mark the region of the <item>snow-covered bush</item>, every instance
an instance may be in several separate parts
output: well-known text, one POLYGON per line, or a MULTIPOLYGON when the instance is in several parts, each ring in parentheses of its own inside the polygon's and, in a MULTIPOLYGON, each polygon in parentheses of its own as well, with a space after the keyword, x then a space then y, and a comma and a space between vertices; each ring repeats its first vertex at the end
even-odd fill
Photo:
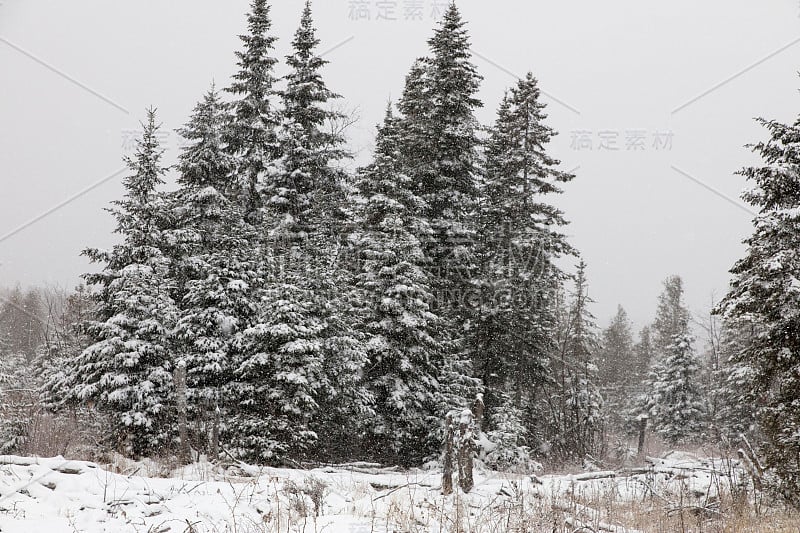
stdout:
POLYGON ((31 380, 25 358, 21 353, 8 353, 0 356, 0 454, 19 453, 26 440, 30 418, 30 409, 36 407, 35 396, 30 388, 31 380))
POLYGON ((520 473, 532 473, 541 469, 541 465, 531 458, 531 449, 526 445, 526 438, 527 431, 522 421, 522 410, 514 406, 512 402, 507 401, 492 416, 492 428, 486 435, 486 439, 481 439, 481 447, 485 454, 483 461, 488 467, 498 471, 520 473))

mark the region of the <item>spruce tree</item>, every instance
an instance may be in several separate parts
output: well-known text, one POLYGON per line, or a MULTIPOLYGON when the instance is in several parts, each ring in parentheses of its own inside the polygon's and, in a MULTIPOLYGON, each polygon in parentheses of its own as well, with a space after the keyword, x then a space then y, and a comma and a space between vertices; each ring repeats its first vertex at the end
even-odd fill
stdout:
POLYGON ((476 222, 480 165, 478 130, 479 126, 473 112, 482 105, 476 97, 481 78, 471 60, 468 34, 457 7, 452 3, 429 43, 430 57, 417 59, 406 79, 406 86, 398 106, 400 111, 398 147, 402 172, 410 178, 412 190, 424 203, 421 214, 431 231, 416 236, 421 241, 434 299, 432 308, 443 321, 440 329, 447 356, 443 362, 444 374, 447 378, 449 408, 462 408, 466 398, 475 397, 478 382, 470 377, 472 370, 467 351, 467 335, 476 301, 472 280, 476 273, 475 226, 476 222))
POLYGON ((400 121, 398 125, 402 134, 398 136, 399 149, 402 156, 402 163, 406 172, 412 180, 412 185, 415 191, 420 195, 422 184, 422 175, 429 162, 432 151, 432 139, 428 136, 430 126, 431 112, 433 100, 428 97, 429 71, 429 60, 425 56, 415 60, 405 78, 405 83, 402 96, 397 105, 401 115, 400 121))
POLYGON ((37 349, 44 340, 44 317, 41 298, 38 290, 31 288, 23 291, 20 286, 16 286, 6 297, 0 298, 0 335, 4 335, 9 345, 9 349, 15 353, 22 354, 27 362, 31 362, 36 354, 37 349))
POLYGON ((357 185, 364 201, 360 214, 361 227, 357 237, 363 264, 357 282, 367 306, 362 315, 362 329, 368 334, 367 349, 368 362, 363 382, 374 399, 375 416, 370 424, 365 444, 373 458, 413 465, 431 455, 439 445, 431 435, 431 428, 439 425, 442 416, 440 400, 447 384, 442 374, 444 351, 440 336, 441 318, 432 311, 431 279, 424 267, 424 253, 417 235, 430 233, 426 220, 418 215, 425 205, 412 189, 411 179, 402 172, 398 150, 399 138, 398 123, 389 110, 383 124, 378 131, 374 161, 359 173, 357 185))
POLYGON ((617 427, 621 427, 625 424, 623 414, 631 395, 639 393, 641 388, 641 380, 636 368, 636 359, 631 331, 631 324, 626 312, 620 305, 609 326, 603 331, 598 354, 599 380, 605 404, 605 413, 607 421, 617 427))
MULTIPOLYGON (((658 298, 656 316, 652 325, 647 330, 647 336, 642 338, 640 344, 640 364, 646 356, 645 352, 650 348, 650 361, 643 389, 633 401, 628 416, 632 420, 642 415, 649 416, 654 427, 661 427, 660 418, 673 416, 662 411, 662 402, 658 390, 671 374, 684 371, 666 366, 668 359, 673 363, 686 362, 692 360, 689 356, 675 357, 676 343, 690 337, 690 314, 683 301, 683 280, 676 274, 665 279, 663 283, 663 289, 658 298)), ((694 378, 695 371, 687 369, 685 371, 694 378)), ((683 439, 683 435, 675 439, 683 439)))
MULTIPOLYGON (((437 304, 445 308, 449 307, 450 319, 463 323, 469 314, 467 296, 475 269, 474 245, 475 237, 474 219, 478 194, 479 161, 477 132, 479 125, 473 113, 483 104, 475 97, 482 79, 471 59, 469 37, 458 8, 453 2, 449 7, 434 35, 429 41, 430 56, 417 61, 407 79, 407 85, 399 105, 403 116, 402 123, 405 173, 409 175, 417 193, 425 202, 424 214, 434 233, 426 239, 426 254, 431 262, 430 270, 436 277, 437 304)), ((463 332, 453 331, 458 340, 463 332)))
POLYGON ((642 337, 637 348, 640 362, 647 358, 649 350, 651 361, 644 389, 633 402, 629 415, 632 419, 645 414, 650 418, 652 427, 672 444, 698 438, 705 427, 707 411, 703 401, 698 359, 692 347, 693 339, 690 333, 690 314, 683 302, 683 284, 680 276, 671 276, 664 281, 664 288, 658 299, 657 313, 652 328, 652 337, 649 329, 643 330, 642 337))
POLYGON ((238 339, 231 395, 237 403, 237 413, 231 426, 238 449, 247 457, 272 462, 312 455, 334 457, 347 445, 349 422, 364 413, 356 381, 363 364, 363 355, 351 319, 346 313, 352 276, 348 265, 338 259, 344 248, 341 214, 346 210, 342 173, 333 164, 345 156, 342 137, 325 131, 326 126, 341 116, 325 109, 327 103, 338 96, 328 89, 320 73, 326 62, 315 53, 319 43, 313 24, 310 3, 306 2, 288 61, 287 88, 281 92, 283 107, 274 169, 264 182, 265 216, 261 227, 275 261, 265 279, 267 286, 252 327, 247 328, 238 339), (327 436, 316 447, 318 432, 327 436))
POLYGON ((560 256, 574 252, 559 229, 567 223, 560 211, 547 202, 548 195, 560 193, 557 183, 571 180, 573 176, 556 169, 559 162, 546 154, 545 149, 555 132, 543 123, 546 118, 536 79, 529 73, 503 100, 486 146, 486 172, 481 209, 478 253, 481 265, 476 283, 481 292, 481 306, 476 314, 470 337, 470 345, 479 373, 487 386, 487 406, 491 412, 495 398, 501 396, 505 389, 522 405, 522 390, 534 395, 550 377, 547 358, 553 351, 554 305, 553 288, 565 276, 554 263, 560 256))
POLYGON ((228 118, 226 107, 214 83, 194 109, 188 123, 176 132, 189 143, 184 146, 179 156, 179 172, 178 183, 186 189, 201 190, 206 187, 212 187, 224 194, 233 192, 233 174, 236 169, 236 159, 228 153, 228 146, 223 138, 228 118))
POLYGON ((634 374, 634 382, 642 384, 647 376, 648 371, 654 359, 654 348, 652 339, 651 326, 644 326, 639 333, 639 341, 633 346, 634 358, 634 364, 631 370, 634 374))
POLYGON ((235 194, 245 209, 249 221, 255 222, 260 219, 260 210, 262 206, 261 189, 275 170, 274 162, 278 151, 277 129, 280 119, 274 101, 276 97, 274 68, 278 60, 272 55, 276 38, 271 34, 272 24, 268 0, 253 0, 247 20, 248 32, 240 37, 244 49, 236 52, 238 71, 233 77, 233 84, 226 90, 235 97, 230 106, 231 115, 225 138, 228 151, 237 157, 237 179, 235 194))
POLYGON ((652 326, 653 340, 653 346, 657 357, 664 357, 671 348, 677 335, 685 335, 688 330, 690 318, 690 314, 683 301, 683 282, 679 275, 667 277, 663 282, 664 288, 658 299, 658 305, 655 319, 652 326))
POLYGON ((586 454, 595 453, 600 444, 600 436, 603 426, 602 409, 603 401, 598 384, 598 370, 595 359, 598 348, 595 320, 588 307, 592 301, 589 297, 585 263, 581 261, 578 266, 572 304, 569 311, 559 365, 561 387, 558 392, 561 397, 562 405, 557 413, 560 429, 556 439, 557 447, 555 451, 565 458, 583 458, 586 454))
POLYGON ((534 473, 538 464, 532 458, 532 451, 528 444, 528 428, 524 425, 525 413, 509 398, 502 402, 500 408, 495 410, 492 416, 492 427, 487 434, 488 440, 492 443, 489 450, 484 459, 486 465, 496 471, 526 474, 534 473))
POLYGON ((705 417, 706 411, 699 378, 699 363, 692 347, 693 339, 690 335, 675 335, 672 343, 667 349, 666 356, 651 374, 649 386, 652 397, 652 405, 649 413, 654 429, 671 444, 693 439, 699 439, 705 428, 705 417))
POLYGON ((600 379, 604 387, 611 387, 622 384, 628 384, 636 381, 634 366, 633 340, 631 332, 631 323, 625 310, 620 305, 610 325, 603 331, 599 361, 600 379))
POLYGON ((224 107, 214 86, 197 105, 187 125, 177 132, 190 142, 179 155, 179 189, 171 196, 172 214, 174 294, 179 303, 179 315, 174 333, 176 351, 187 369, 187 388, 190 417, 201 432, 195 435, 195 446, 208 446, 216 411, 226 413, 229 406, 222 389, 231 379, 232 344, 237 335, 251 325, 256 314, 266 263, 262 259, 255 229, 243 221, 244 209, 225 194, 233 189, 234 160, 222 138, 225 124, 224 107))
POLYGON ((169 262, 162 249, 165 242, 165 201, 156 188, 163 183, 165 168, 161 166, 162 150, 158 142, 155 111, 150 108, 142 139, 138 141, 135 157, 126 159, 132 174, 124 179, 125 197, 109 210, 117 220, 116 232, 123 241, 110 250, 88 249, 83 253, 103 268, 101 272, 84 276, 88 283, 98 288, 96 318, 86 324, 85 331, 92 343, 73 361, 73 396, 81 400, 97 402, 97 406, 112 413, 114 422, 111 437, 113 442, 135 456, 146 455, 170 443, 173 392, 172 373, 173 363, 167 336, 175 324, 176 308, 165 282, 169 273, 169 262))
POLYGON ((247 460, 277 464, 302 457, 315 443, 319 436, 309 427, 313 418, 318 414, 320 390, 324 379, 323 364, 324 355, 320 338, 326 326, 308 293, 295 284, 273 283, 267 288, 254 325, 246 329, 237 337, 231 381, 226 388, 226 394, 233 400, 234 409, 229 424, 234 451, 247 460))
POLYGON ((727 439, 730 444, 736 446, 744 435, 752 442, 758 442, 761 438, 758 426, 759 412, 763 405, 763 398, 758 393, 756 378, 757 372, 752 364, 740 359, 739 354, 749 350, 752 342, 756 339, 759 328, 752 318, 724 320, 721 331, 720 350, 720 369, 713 374, 712 397, 717 407, 713 421, 721 436, 727 439))
POLYGON ((337 192, 342 173, 331 166, 332 162, 343 158, 347 155, 342 146, 344 142, 343 136, 324 130, 333 121, 342 118, 342 114, 325 109, 328 102, 340 97, 327 88, 320 71, 328 62, 315 53, 319 43, 313 23, 310 1, 306 1, 300 24, 292 41, 293 53, 286 58, 290 71, 286 78, 287 86, 281 93, 283 106, 281 127, 279 133, 280 167, 268 184, 265 191, 268 205, 281 216, 275 237, 289 240, 301 238, 308 232, 315 207, 319 218, 319 199, 337 192))
POLYGON ((734 265, 731 271, 733 276, 729 292, 718 308, 727 321, 744 320, 751 321, 758 332, 731 361, 753 373, 749 393, 764 400, 756 409, 766 440, 763 450, 769 466, 775 469, 782 480, 785 493, 796 502, 800 501, 800 374, 797 369, 800 358, 800 248, 800 176, 797 171, 800 160, 800 118, 789 124, 759 119, 759 123, 769 131, 770 138, 751 147, 763 160, 763 165, 747 167, 738 172, 753 185, 742 197, 758 211, 753 221, 754 231, 745 241, 747 248, 745 256, 734 265))

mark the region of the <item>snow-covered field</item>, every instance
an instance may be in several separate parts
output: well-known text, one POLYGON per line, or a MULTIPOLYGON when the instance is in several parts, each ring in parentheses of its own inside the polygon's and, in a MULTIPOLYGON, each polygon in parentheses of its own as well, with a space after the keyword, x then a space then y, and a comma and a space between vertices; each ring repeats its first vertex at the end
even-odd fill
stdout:
POLYGON ((143 533, 258 532, 316 532, 339 533, 402 532, 601 531, 632 532, 642 525, 625 520, 628 504, 653 506, 668 514, 671 507, 713 516, 719 506, 720 492, 730 489, 730 467, 738 479, 735 463, 674 453, 663 459, 650 459, 647 467, 611 472, 588 472, 571 475, 520 476, 478 471, 473 492, 445 497, 440 494, 441 474, 437 471, 393 471, 360 464, 305 470, 259 468, 243 465, 216 467, 203 461, 168 473, 153 462, 122 462, 105 469, 94 463, 51 458, 47 459, 0 456, 0 532, 11 533, 139 532, 143 533))

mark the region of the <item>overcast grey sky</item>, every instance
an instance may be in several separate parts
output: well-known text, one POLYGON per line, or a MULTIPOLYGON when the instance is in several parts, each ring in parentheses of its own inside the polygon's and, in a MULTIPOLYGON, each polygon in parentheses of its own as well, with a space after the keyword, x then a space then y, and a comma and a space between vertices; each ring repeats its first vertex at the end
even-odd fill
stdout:
MULTIPOLYGON (((549 124, 559 131, 550 148, 565 170, 580 167, 559 203, 572 223, 568 231, 589 265, 590 290, 600 325, 605 325, 619 302, 639 325, 651 319, 663 278, 673 273, 684 276, 688 303, 694 312, 707 308, 711 293, 724 294, 730 266, 744 252, 740 241, 749 234, 751 215, 736 201, 744 183, 732 173, 756 159, 742 146, 766 136, 751 118, 758 115, 792 122, 800 109, 798 67, 800 56, 800 4, 797 0, 747 1, 722 0, 654 2, 637 0, 499 1, 458 0, 472 36, 475 61, 485 78, 481 93, 485 106, 478 118, 490 124, 503 90, 530 69, 547 95, 549 124)), ((110 246, 113 221, 102 209, 121 194, 122 158, 148 105, 156 106, 167 133, 180 125, 213 78, 220 87, 228 84, 248 8, 247 0, 209 1, 1 0, 0 5, 0 263, 0 285, 55 283, 74 285, 88 266, 78 253, 84 246, 110 246)), ((331 49, 326 80, 350 108, 358 108, 362 119, 351 131, 351 147, 367 158, 375 124, 381 118, 387 99, 399 96, 406 71, 415 57, 425 53, 440 0, 315 0, 314 8, 323 50, 331 49)), ((279 54, 285 56, 302 7, 301 0, 272 1, 279 54)), ((179 141, 173 131, 165 138, 168 162, 174 162, 179 141)))

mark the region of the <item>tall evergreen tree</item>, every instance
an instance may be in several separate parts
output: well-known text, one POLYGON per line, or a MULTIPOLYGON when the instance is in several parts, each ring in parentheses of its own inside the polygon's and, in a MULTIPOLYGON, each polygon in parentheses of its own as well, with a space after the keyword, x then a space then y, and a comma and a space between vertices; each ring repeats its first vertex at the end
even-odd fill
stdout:
POLYGON ((422 186, 422 175, 431 156, 432 147, 429 132, 433 100, 428 97, 429 75, 429 58, 422 57, 415 60, 406 76, 402 96, 397 105, 402 117, 398 125, 401 129, 402 135, 398 136, 399 149, 402 155, 402 162, 406 172, 412 180, 412 185, 415 191, 420 195, 422 186))
POLYGON ((753 341, 757 339, 758 327, 752 317, 723 321, 720 339, 720 369, 713 374, 712 392, 714 401, 717 407, 713 421, 721 436, 726 437, 731 444, 737 445, 743 434, 752 442, 757 442, 762 439, 758 426, 760 410, 763 406, 763 397, 758 393, 756 368, 750 362, 744 361, 738 356, 749 349, 753 341))
POLYGON ((237 340, 238 350, 231 393, 238 406, 232 426, 238 448, 249 457, 273 462, 314 453, 336 455, 343 444, 348 420, 356 418, 363 406, 356 385, 364 358, 350 318, 345 313, 348 289, 352 286, 351 271, 337 259, 344 246, 341 215, 345 198, 341 183, 343 175, 333 164, 345 156, 342 136, 325 131, 325 126, 341 117, 324 106, 338 96, 328 89, 320 73, 326 62, 315 53, 319 43, 313 24, 310 3, 306 2, 288 61, 287 87, 281 94, 284 106, 278 134, 278 147, 274 170, 263 185, 267 208, 264 228, 276 263, 266 279, 267 288, 253 327, 247 328, 237 340), (326 433, 326 438, 316 449, 318 431, 326 433))
POLYGON ((598 352, 599 381, 604 399, 606 421, 611 425, 621 428, 624 424, 623 413, 631 395, 640 392, 641 384, 640 376, 636 370, 636 357, 634 351, 630 319, 620 304, 609 326, 603 331, 598 352))
POLYGON ((431 437, 431 429, 439 424, 442 416, 440 398, 446 390, 446 377, 442 375, 444 350, 440 337, 441 320, 432 310, 431 278, 424 268, 424 253, 417 235, 430 233, 426 221, 418 215, 424 207, 422 200, 413 192, 410 178, 402 172, 398 152, 399 137, 398 122, 389 111, 378 132, 373 163, 360 171, 357 185, 364 201, 360 216, 362 222, 357 244, 364 263, 357 281, 367 305, 363 313, 363 328, 368 334, 367 350, 368 362, 364 377, 365 384, 374 399, 375 418, 370 425, 366 444, 372 457, 408 464, 417 463, 432 454, 439 444, 431 437))
POLYGON ((474 218, 478 193, 479 158, 478 149, 480 142, 476 133, 479 127, 474 112, 483 104, 475 97, 482 79, 471 59, 469 38, 459 10, 453 2, 449 7, 434 35, 429 41, 430 57, 418 60, 407 78, 407 85, 399 105, 403 117, 402 122, 405 171, 411 179, 417 193, 426 203, 424 213, 434 233, 426 242, 426 254, 431 262, 430 271, 435 274, 438 305, 449 306, 452 319, 463 323, 468 315, 468 302, 464 302, 475 267, 474 247, 475 237, 474 218))
POLYGON ((253 324, 267 262, 261 257, 256 230, 243 220, 244 208, 225 194, 233 189, 235 162, 222 138, 225 125, 224 107, 213 86, 195 109, 187 125, 178 133, 190 142, 181 153, 178 167, 180 187, 172 196, 174 293, 179 305, 179 315, 174 332, 176 351, 186 365, 190 417, 203 429, 195 438, 195 446, 206 446, 209 442, 214 413, 231 407, 223 394, 223 388, 231 379, 232 344, 237 335, 253 324))
POLYGON ((399 104, 402 115, 398 123, 400 134, 399 144, 402 172, 410 178, 413 192, 424 202, 422 214, 432 233, 416 235, 422 242, 424 255, 434 297, 432 309, 442 318, 441 337, 447 356, 443 362, 451 398, 462 397, 459 403, 448 406, 454 408, 466 398, 474 395, 476 382, 469 377, 472 371, 467 354, 466 338, 475 305, 472 281, 477 268, 475 220, 477 212, 479 162, 476 111, 483 104, 475 97, 482 79, 471 59, 469 36, 456 4, 451 4, 429 42, 430 55, 416 61, 406 80, 406 86, 399 104))
POLYGON ((595 360, 598 344, 595 320, 588 307, 591 301, 588 295, 588 286, 585 273, 586 263, 580 261, 575 279, 575 289, 572 303, 567 318, 567 323, 562 325, 565 331, 562 337, 561 356, 557 366, 558 373, 557 378, 560 384, 555 397, 562 404, 550 410, 555 416, 555 426, 557 430, 554 442, 556 446, 555 453, 564 458, 583 458, 587 454, 596 452, 600 443, 600 437, 603 426, 602 412, 603 401, 598 384, 598 370, 595 360))
POLYGON ((480 142, 475 133, 479 126, 473 112, 483 104, 475 97, 482 79, 471 60, 470 43, 463 19, 455 3, 451 3, 443 17, 441 24, 429 42, 431 56, 428 63, 427 98, 431 103, 429 123, 432 144, 428 169, 423 167, 421 189, 432 219, 442 219, 441 223, 464 222, 475 199, 478 156, 476 149, 480 142))
POLYGON ((641 383, 645 380, 649 369, 654 360, 654 348, 652 339, 651 326, 644 326, 639 333, 639 341, 633 346, 634 358, 634 364, 632 368, 636 382, 641 383))
POLYGON ((238 181, 235 193, 244 207, 251 222, 259 218, 259 210, 263 205, 260 189, 275 171, 274 162, 278 152, 277 128, 280 120, 274 101, 276 97, 274 68, 278 60, 272 55, 276 38, 270 33, 272 25, 268 0, 253 0, 248 18, 248 32, 240 37, 244 48, 236 53, 239 70, 233 77, 233 84, 226 90, 235 97, 231 105, 231 115, 225 139, 229 152, 238 158, 237 170, 238 181))
POLYGON ((548 360, 554 351, 554 287, 565 277, 555 264, 557 257, 574 252, 559 229, 567 223, 561 212, 546 201, 549 195, 561 192, 556 184, 573 179, 572 175, 556 170, 559 162, 546 154, 545 149, 555 132, 543 123, 546 118, 536 79, 529 73, 503 100, 486 146, 486 172, 480 216, 479 254, 481 266, 476 284, 482 292, 481 306, 476 315, 470 338, 476 365, 487 386, 486 399, 491 421, 491 410, 499 406, 493 401, 507 391, 521 408, 528 395, 535 396, 551 377, 548 360))
POLYGON ((664 282, 664 288, 658 299, 658 308, 652 328, 652 359, 644 390, 635 401, 636 407, 631 414, 637 416, 645 413, 650 417, 653 427, 672 443, 697 437, 704 426, 705 409, 700 401, 699 363, 692 347, 693 339, 690 333, 690 314, 683 302, 683 284, 680 276, 670 276, 664 282))
POLYGON ((186 126, 178 130, 178 134, 188 142, 179 155, 179 172, 178 183, 187 189, 200 190, 206 187, 212 187, 223 193, 232 193, 234 174, 236 168, 236 159, 228 153, 228 146, 223 138, 228 119, 226 105, 222 100, 213 82, 211 87, 194 109, 189 121, 186 126))
POLYGON ((612 386, 637 381, 634 368, 633 340, 631 332, 631 323, 626 312, 620 304, 611 323, 603 332, 599 359, 600 379, 604 386, 612 386))
POLYGON ((24 291, 18 286, 11 290, 7 297, 0 297, 0 336, 4 336, 11 352, 22 355, 27 362, 31 362, 36 354, 37 349, 44 340, 44 319, 41 298, 39 293, 34 287, 24 291))
POLYGON ((115 443, 135 455, 146 455, 171 442, 170 420, 173 396, 171 355, 167 336, 175 324, 176 309, 165 282, 168 276, 169 262, 162 249, 165 241, 164 198, 156 189, 162 182, 166 169, 160 165, 163 151, 159 145, 155 111, 150 108, 142 139, 138 141, 135 157, 126 159, 132 174, 125 178, 126 197, 109 210, 117 220, 116 231, 123 241, 109 250, 89 249, 84 252, 92 261, 104 265, 101 272, 84 276, 89 284, 97 287, 97 317, 84 327, 92 343, 73 362, 74 394, 78 399, 96 401, 99 407, 113 412, 115 425, 111 437, 115 443))
POLYGON ((652 396, 652 403, 649 414, 656 431, 672 444, 689 439, 699 439, 705 427, 705 409, 703 396, 700 385, 699 372, 700 368, 698 360, 692 349, 693 338, 687 334, 675 336, 673 343, 668 349, 664 360, 652 371, 649 386, 652 396))
POLYGON ((310 1, 306 1, 300 24, 292 41, 293 53, 286 58, 290 71, 286 77, 287 87, 281 94, 283 103, 283 118, 280 131, 280 168, 265 190, 268 204, 282 217, 278 230, 280 238, 294 239, 302 236, 310 230, 308 226, 314 216, 311 212, 323 202, 315 201, 337 192, 341 173, 331 166, 332 162, 343 158, 347 155, 342 147, 344 140, 342 136, 325 130, 325 126, 342 117, 340 113, 328 110, 325 106, 330 101, 340 97, 328 89, 319 71, 328 63, 315 52, 319 43, 313 23, 310 1))
POLYGON ((683 301, 683 282, 680 276, 674 275, 664 280, 664 289, 658 299, 658 305, 655 319, 652 328, 654 349, 657 357, 664 357, 673 345, 675 336, 684 335, 688 332, 690 318, 690 314, 683 301))
POLYGON ((757 334, 734 357, 732 362, 752 371, 751 394, 763 399, 763 406, 757 412, 767 441, 764 447, 768 465, 777 471, 783 483, 785 491, 796 502, 800 501, 800 281, 800 174, 800 118, 790 125, 775 121, 757 120, 770 132, 770 138, 751 147, 764 160, 761 166, 746 167, 738 173, 752 183, 753 187, 743 194, 743 199, 759 211, 753 221, 754 232, 745 242, 747 249, 745 256, 734 265, 731 271, 733 277, 729 292, 718 308, 727 320, 748 320, 757 327, 757 334))

